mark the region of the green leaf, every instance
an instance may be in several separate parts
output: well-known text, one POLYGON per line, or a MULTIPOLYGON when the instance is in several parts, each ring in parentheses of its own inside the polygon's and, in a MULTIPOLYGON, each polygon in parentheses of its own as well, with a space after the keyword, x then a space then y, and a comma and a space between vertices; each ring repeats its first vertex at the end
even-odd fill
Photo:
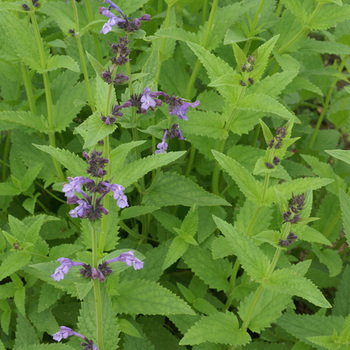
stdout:
POLYGON ((199 206, 231 205, 227 201, 211 193, 207 192, 202 188, 190 180, 190 179, 176 173, 169 172, 167 173, 161 173, 148 193, 143 198, 142 203, 145 205, 152 205, 162 207, 162 206, 181 205, 192 207, 195 204, 199 206))
POLYGON ((319 246, 314 246, 313 248, 313 252, 315 253, 318 258, 320 262, 327 266, 327 267, 329 271, 329 276, 332 277, 336 276, 341 272, 343 263, 341 258, 339 255, 338 251, 332 250, 330 248, 322 249, 322 250, 317 247, 319 246))
POLYGON ((336 316, 342 316, 347 317, 350 313, 350 266, 347 264, 341 276, 341 280, 337 288, 337 293, 336 291, 334 302, 334 306, 332 310, 332 314, 336 316))
POLYGON ((96 75, 101 76, 102 72, 106 71, 105 70, 104 66, 97 60, 96 59, 96 58, 91 55, 86 51, 85 50, 88 59, 93 68, 94 68, 96 75))
POLYGON ((322 187, 328 185, 335 180, 324 178, 302 178, 284 182, 282 184, 273 186, 287 198, 285 199, 290 199, 292 196, 292 194, 297 195, 301 194, 305 192, 309 189, 315 190, 322 187))
POLYGON ((192 110, 189 115, 189 119, 186 123, 182 123, 180 127, 184 135, 188 135, 192 134, 200 136, 207 136, 216 139, 222 139, 226 137, 227 133, 224 127, 224 121, 221 114, 211 111, 206 112, 202 111, 192 110))
POLYGON ((179 235, 181 237, 186 241, 187 238, 193 238, 195 235, 197 231, 198 225, 198 208, 194 205, 188 212, 180 228, 181 229, 175 229, 179 235))
POLYGON ((38 164, 29 168, 26 172, 21 180, 21 186, 22 192, 25 192, 33 183, 36 178, 40 172, 43 166, 42 162, 38 164))
POLYGON ((40 294, 38 302, 38 311, 39 313, 48 309, 57 302, 58 299, 61 292, 59 290, 48 284, 43 284, 41 288, 40 294))
POLYGON ((350 164, 350 151, 348 150, 325 150, 325 152, 329 154, 333 157, 343 161, 347 163, 348 164, 350 164))
POLYGON ((258 47, 259 48, 255 51, 254 51, 253 55, 256 59, 256 60, 253 71, 250 73, 250 77, 254 79, 254 81, 259 81, 262 76, 267 66, 268 60, 271 53, 280 35, 276 35, 262 45, 258 47))
POLYGON ((110 152, 110 157, 111 173, 114 174, 116 173, 124 166, 125 160, 128 154, 135 148, 140 146, 146 142, 147 141, 131 141, 133 142, 123 143, 121 144, 115 148, 110 152))
POLYGON ((297 235, 299 239, 309 242, 312 242, 324 244, 332 247, 332 243, 321 233, 312 227, 305 225, 304 225, 300 231, 299 231, 297 227, 296 226, 295 232, 297 235))
POLYGON ((10 252, 4 259, 0 267, 0 280, 1 280, 24 267, 26 265, 27 265, 31 258, 29 252, 23 251, 18 251, 14 252, 10 252))
POLYGON ((339 197, 341 206, 342 216, 345 234, 348 243, 350 243, 350 214, 349 216, 350 210, 350 198, 343 190, 339 190, 339 197))
POLYGON ((200 247, 191 245, 187 250, 183 258, 184 261, 196 275, 210 287, 219 290, 228 291, 229 287, 229 284, 227 280, 232 270, 232 264, 228 260, 222 259, 218 259, 214 260, 210 252, 200 247))
MULTIPOLYGON (((128 164, 121 168, 117 170, 115 174, 112 173, 118 183, 124 186, 125 188, 139 180, 142 177, 149 172, 153 170, 161 167, 173 162, 183 156, 186 152, 180 151, 177 152, 172 152, 164 153, 156 155, 151 155, 128 164)), ((150 205, 155 205, 154 203, 150 205)))
POLYGON ((301 23, 302 24, 306 23, 308 16, 308 15, 302 4, 303 3, 299 0, 283 0, 283 2, 288 10, 298 19, 301 23))
POLYGON ((39 345, 39 341, 37 333, 35 329, 29 321, 22 314, 18 314, 17 319, 16 335, 15 340, 15 344, 14 349, 16 350, 20 350, 25 348, 25 346, 30 345, 35 345, 35 346, 39 345))
POLYGON ((67 168, 70 173, 74 176, 81 176, 86 173, 86 169, 87 165, 79 156, 67 150, 63 149, 55 148, 51 146, 37 145, 33 145, 38 149, 49 154, 65 167, 67 168))
MULTIPOLYGON (((103 321, 103 343, 106 349, 116 350, 118 346, 119 334, 119 330, 117 324, 115 315, 113 309, 112 303, 108 294, 106 290, 102 284, 100 288, 101 292, 101 297, 103 321)), ((94 291, 92 289, 87 296, 86 296, 81 304, 80 315, 78 318, 78 324, 80 333, 85 334, 97 344, 96 323, 96 311, 94 295, 94 291)))
MULTIPOLYGON (((281 117, 288 120, 293 117, 293 114, 286 109, 283 105, 273 98, 267 95, 263 94, 252 94, 244 97, 241 103, 238 107, 239 110, 245 110, 258 112, 271 113, 281 117)), ((232 125, 231 129, 234 130, 235 122, 239 117, 236 117, 232 125)))
MULTIPOLYGON (((201 46, 197 44, 189 42, 186 42, 187 44, 200 60, 206 69, 211 82, 215 81, 219 77, 226 75, 234 76, 234 71, 226 62, 212 54, 201 46)), ((229 86, 221 86, 217 88, 217 89, 220 94, 224 97, 229 100, 236 95, 233 88, 229 86)))
POLYGON ((114 301, 114 306, 118 313, 153 315, 169 315, 182 314, 193 315, 194 313, 188 305, 176 295, 160 285, 158 283, 141 279, 137 279, 130 281, 121 281, 117 288, 118 295, 114 301))
POLYGON ((337 25, 344 21, 350 20, 350 5, 344 5, 341 7, 337 5, 333 4, 327 4, 320 8, 320 9, 312 19, 308 23, 308 27, 312 30, 325 30, 335 25, 337 25))
POLYGON ((286 313, 278 319, 276 323, 289 333, 299 339, 308 344, 313 345, 310 341, 307 340, 307 337, 313 336, 317 336, 332 335, 334 329, 339 330, 339 334, 342 327, 344 320, 342 317, 329 316, 309 315, 302 315, 288 314, 286 313))
POLYGON ((189 32, 181 28, 162 28, 155 32, 155 36, 162 38, 167 38, 182 41, 190 42, 194 43, 199 44, 199 42, 196 34, 192 32, 189 32))
POLYGON ((181 258, 186 251, 189 245, 189 243, 185 242, 183 238, 179 237, 175 237, 172 242, 170 246, 164 261, 163 266, 163 270, 165 270, 166 269, 180 258, 181 258))
POLYGON ((121 220, 124 220, 137 217, 143 215, 151 213, 160 209, 159 207, 151 206, 131 206, 133 207, 126 208, 121 212, 120 217, 121 220))
POLYGON ((25 131, 38 131, 47 134, 50 132, 48 124, 46 120, 43 116, 39 116, 31 112, 27 111, 28 112, 22 111, 0 111, 0 128, 2 127, 1 123, 7 123, 4 125, 6 129, 21 129, 25 131))
POLYGON ((332 167, 329 163, 326 163, 319 161, 319 159, 315 157, 307 155, 301 155, 302 158, 310 165, 313 172, 314 173, 319 176, 325 178, 332 179, 334 180, 329 187, 329 189, 332 193, 337 194, 338 194, 340 188, 341 189, 346 190, 346 184, 344 180, 337 175, 335 173, 332 167))
MULTIPOLYGON (((288 303, 292 304, 290 296, 285 295, 269 291, 271 290, 263 290, 263 291, 255 307, 249 323, 249 329, 256 333, 260 333, 264 329, 268 327, 273 323, 281 316, 282 312, 286 307, 288 303)), ((253 292, 248 296, 240 303, 238 311, 240 317, 243 321, 246 320, 249 310, 256 292, 253 292)))
POLYGON ((219 229, 227 239, 228 244, 229 244, 233 254, 237 256, 242 266, 250 277, 256 281, 261 282, 267 275, 270 265, 270 261, 269 259, 254 242, 252 239, 246 236, 240 232, 231 225, 221 219, 214 217, 214 221, 215 221, 219 229))
POLYGON ((15 293, 14 296, 14 300, 16 307, 20 313, 24 316, 26 315, 25 306, 26 293, 25 292, 26 290, 24 286, 20 286, 22 287, 16 287, 15 293))
MULTIPOLYGON (((95 91, 94 98, 97 111, 101 114, 105 116, 109 115, 108 114, 108 110, 105 109, 110 107, 109 105, 107 108, 107 100, 109 88, 109 85, 105 82, 102 79, 99 75, 97 75, 95 81, 95 91)), ((116 98, 115 94, 112 94, 111 100, 110 103, 113 107, 116 103, 116 98)))
POLYGON ((103 140, 105 136, 112 134, 116 130, 117 126, 116 124, 112 125, 107 125, 101 120, 101 116, 95 112, 76 129, 77 133, 79 129, 85 129, 87 132, 84 143, 83 148, 89 148, 96 145, 98 141, 103 140))
POLYGON ((251 339, 249 335, 246 331, 240 330, 237 318, 233 313, 227 311, 224 313, 218 313, 208 316, 202 316, 200 320, 191 327, 180 342, 180 345, 194 345, 206 342, 229 345, 239 346, 247 344, 251 339))
POLYGON ((248 199, 256 203, 263 204, 261 201, 261 196, 263 192, 263 184, 256 180, 251 174, 248 170, 239 163, 233 159, 227 156, 222 153, 212 150, 213 155, 220 165, 232 178, 237 184, 239 188, 248 199))
POLYGON ((21 191, 20 189, 15 187, 12 183, 8 182, 3 182, 5 183, 0 183, 0 196, 15 196, 21 193, 21 191))
POLYGON ((50 58, 47 62, 46 69, 42 70, 39 70, 38 73, 41 73, 56 70, 56 69, 67 68, 67 69, 75 72, 79 72, 80 71, 78 63, 71 57, 70 56, 60 55, 55 55, 50 57, 50 58))
POLYGON ((313 52, 325 54, 325 53, 332 54, 346 54, 346 55, 350 54, 350 47, 347 45, 342 44, 337 42, 327 41, 316 40, 311 38, 305 38, 303 41, 299 50, 307 50, 308 52, 312 51, 313 52))
POLYGON ((298 296, 307 300, 315 305, 325 308, 331 307, 330 303, 327 301, 323 295, 311 281, 304 277, 300 275, 292 268, 286 268, 280 269, 274 271, 268 281, 263 281, 264 288, 280 293, 289 295, 293 296, 294 295, 298 296))

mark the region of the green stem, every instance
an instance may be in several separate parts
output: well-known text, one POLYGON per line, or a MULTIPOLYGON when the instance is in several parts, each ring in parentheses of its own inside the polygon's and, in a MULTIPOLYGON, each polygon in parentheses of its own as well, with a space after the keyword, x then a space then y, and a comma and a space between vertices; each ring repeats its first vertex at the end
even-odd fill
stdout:
MULTIPOLYGON (((54 147, 56 146, 55 141, 55 132, 54 125, 53 110, 51 93, 48 73, 49 72, 45 71, 41 74, 43 75, 44 85, 46 100, 48 120, 50 132, 49 133, 49 142, 50 146, 54 147)), ((34 30, 34 34, 38 49, 40 58, 41 65, 42 69, 46 69, 46 62, 43 44, 41 39, 40 32, 34 11, 29 11, 31 20, 34 30)), ((60 179, 65 180, 65 176, 64 176, 60 165, 54 157, 53 160, 57 175, 60 179)))
POLYGON ((276 9, 276 16, 279 17, 281 16, 282 11, 283 7, 283 3, 282 0, 280 0, 276 9))
MULTIPOLYGON (((251 304, 250 303, 249 309, 241 327, 242 330, 246 331, 253 316, 256 307, 258 303, 264 288, 261 284, 256 291, 251 304)), ((266 280, 268 281, 271 277, 278 262, 280 256, 283 249, 281 248, 277 248, 275 252, 274 256, 266 276, 266 280)), ((289 233, 291 228, 291 224, 289 222, 285 224, 284 230, 282 235, 282 239, 286 239, 289 233)))
POLYGON ((204 26, 205 22, 205 21, 207 17, 208 1, 209 0, 204 0, 203 4, 202 15, 202 23, 204 26))
POLYGON ((9 156, 10 143, 11 135, 11 130, 8 130, 7 132, 5 144, 4 149, 3 155, 4 153, 4 158, 2 162, 3 166, 2 167, 2 179, 3 183, 6 179, 7 173, 7 168, 9 168, 8 160, 9 156))
POLYGON ((21 64, 21 69, 22 77, 24 84, 26 92, 27 97, 29 104, 30 111, 35 114, 36 114, 36 110, 35 99, 33 93, 32 86, 27 67, 22 63, 21 64))
MULTIPOLYGON (((212 5, 210 14, 209 16, 207 29, 202 46, 207 49, 207 47, 212 29, 215 14, 218 4, 218 0, 214 0, 212 5)), ((191 98, 195 82, 201 66, 201 62, 198 58, 194 67, 186 89, 186 94, 185 96, 187 100, 191 98)), ((191 172, 192 168, 196 150, 194 146, 192 145, 190 150, 190 154, 189 159, 187 163, 185 174, 187 177, 191 172)), ((206 6, 206 2, 204 5, 206 6)))
POLYGON ((89 77, 88 73, 82 45, 80 37, 79 20, 77 8, 75 0, 71 0, 72 2, 74 14, 75 22, 75 36, 78 48, 81 64, 83 71, 84 78, 88 96, 89 104, 90 107, 93 113, 95 110, 93 99, 92 92, 90 84, 89 77))
MULTIPOLYGON (((256 28, 259 17, 262 10, 265 4, 265 1, 267 0, 261 0, 253 21, 252 25, 250 29, 250 36, 253 36, 255 33, 256 28)), ((252 39, 249 39, 246 43, 244 48, 244 52, 246 55, 249 51, 252 41, 252 39)))
POLYGON ((253 147, 255 146, 259 136, 261 127, 259 123, 255 128, 253 137, 252 141, 252 145, 253 147))
POLYGON ((238 271, 240 266, 240 261, 239 263, 238 257, 236 260, 230 276, 230 288, 228 294, 228 298, 226 302, 225 306, 223 310, 226 311, 231 306, 234 295, 233 296, 233 291, 235 287, 237 274, 238 271))
MULTIPOLYGON (((324 118, 328 110, 330 103, 331 98, 333 94, 333 92, 339 79, 338 77, 335 77, 331 85, 325 100, 322 111, 318 119, 317 123, 315 127, 309 144, 309 148, 312 148, 314 144, 317 137, 318 132, 324 118)), ((347 55, 342 61, 340 65, 339 64, 338 72, 341 73, 346 64, 348 57, 347 55)))
MULTIPOLYGON (((93 36, 95 46, 97 57, 99 62, 102 63, 102 57, 100 45, 97 34, 93 32, 92 34, 93 36)), ((85 0, 86 7, 88 16, 89 22, 93 22, 93 15, 91 7, 90 0, 85 0)))
MULTIPOLYGON (((99 279, 95 279, 93 282, 95 304, 96 318, 97 345, 99 350, 104 350, 103 341, 103 326, 102 307, 100 287, 100 283, 99 279)), ((97 269, 98 267, 97 245, 97 241, 96 232, 92 224, 91 225, 92 250, 92 266, 97 269)))
POLYGON ((51 192, 46 188, 39 183, 40 182, 35 181, 35 184, 42 188, 44 191, 48 193, 51 197, 60 202, 64 204, 67 204, 67 202, 58 197, 51 192))

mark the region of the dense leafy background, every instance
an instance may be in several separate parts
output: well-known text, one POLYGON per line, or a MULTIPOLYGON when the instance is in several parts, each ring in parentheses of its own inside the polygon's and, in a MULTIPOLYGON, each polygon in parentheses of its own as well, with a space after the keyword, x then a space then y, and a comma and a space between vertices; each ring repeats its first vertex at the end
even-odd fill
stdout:
POLYGON ((40 7, 25 11, 20 2, 8 0, 0 3, 0 151, 1 157, 0 182, 0 350, 81 349, 76 337, 58 344, 51 339, 63 324, 91 338, 97 345, 95 303, 92 284, 73 270, 59 283, 50 278, 61 256, 88 263, 92 260, 90 228, 86 220, 74 219, 67 214, 73 208, 65 202, 61 187, 69 176, 85 176, 86 164, 81 152, 108 151, 110 161, 108 177, 125 187, 130 207, 120 210, 112 198, 108 201, 109 213, 101 224, 106 239, 98 258, 106 260, 132 248, 145 263, 143 269, 138 271, 120 265, 101 287, 104 349, 175 349, 213 350, 230 349, 347 349, 350 343, 350 277, 349 258, 350 222, 350 160, 349 141, 350 106, 348 82, 350 43, 350 2, 346 0, 257 0, 243 1, 129 0, 118 3, 125 14, 136 17, 149 13, 152 21, 143 22, 140 30, 128 35, 131 62, 120 71, 131 76, 129 82, 114 89, 109 102, 122 104, 133 94, 140 94, 146 86, 201 103, 198 108, 188 110, 188 122, 171 117, 166 106, 138 115, 130 108, 112 125, 104 125, 99 116, 108 114, 108 84, 101 79, 101 72, 110 65, 110 45, 125 33, 115 27, 106 35, 99 33, 107 18, 98 13, 103 1, 83 0, 75 3, 79 20, 78 28, 71 1, 40 0, 40 7), (185 141, 169 140, 168 153, 154 155, 155 146, 163 137, 163 129, 178 122, 185 141), (282 217, 292 196, 305 195, 305 204, 298 224, 283 223, 282 217), (286 136, 279 150, 267 147, 279 127, 286 127, 286 136), (299 237, 292 245, 281 248, 279 239, 286 239, 291 229, 299 237), (268 168, 274 156, 281 160, 281 164, 268 168), (252 63, 252 70, 241 68, 252 63), (96 143, 104 139, 105 147, 96 143))

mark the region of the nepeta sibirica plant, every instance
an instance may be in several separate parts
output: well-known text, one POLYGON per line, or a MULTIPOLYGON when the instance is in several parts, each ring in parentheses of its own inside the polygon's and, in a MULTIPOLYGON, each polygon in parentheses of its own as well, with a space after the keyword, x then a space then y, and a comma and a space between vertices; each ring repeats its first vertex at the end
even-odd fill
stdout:
POLYGON ((349 100, 350 0, 200 0, 196 1, 166 0, 113 1, 109 0, 5 0, 0 2, 0 259, 0 350, 82 349, 95 350, 167 349, 178 350, 348 349, 350 342, 350 270, 349 266, 350 212, 349 100))

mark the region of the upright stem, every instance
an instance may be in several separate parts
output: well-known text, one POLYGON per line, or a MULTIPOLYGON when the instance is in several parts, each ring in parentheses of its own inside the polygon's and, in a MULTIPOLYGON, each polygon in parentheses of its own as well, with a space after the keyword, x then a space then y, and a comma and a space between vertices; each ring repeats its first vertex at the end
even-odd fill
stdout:
POLYGON ((75 0, 72 0, 73 10, 74 10, 75 26, 75 36, 78 48, 81 64, 83 71, 84 78, 88 95, 89 105, 93 113, 95 110, 92 93, 86 63, 85 59, 79 31, 80 31, 79 26, 79 20, 77 8, 75 0))
MULTIPOLYGON (((318 119, 317 123, 315 127, 309 144, 309 148, 312 148, 314 144, 317 137, 318 132, 324 118, 328 110, 330 103, 331 98, 333 94, 333 92, 339 79, 337 78, 339 77, 334 77, 334 79, 327 94, 325 102, 324 102, 322 111, 318 119)), ((338 72, 341 73, 343 69, 344 68, 348 58, 348 56, 346 56, 341 62, 341 63, 338 68, 338 72)))
MULTIPOLYGON (((201 66, 201 62, 198 58, 194 67, 186 89, 186 94, 185 96, 187 100, 191 98, 195 82, 201 66)), ((212 6, 211 11, 209 16, 207 29, 202 46, 205 48, 208 46, 210 36, 212 29, 215 14, 218 4, 218 0, 214 0, 212 6)), ((192 168, 196 150, 192 144, 190 151, 190 155, 188 160, 186 169, 185 174, 187 177, 191 172, 192 168)), ((205 2, 204 6, 207 4, 205 2)))
MULTIPOLYGON (((104 250, 107 232, 108 216, 104 215, 102 218, 101 229, 98 252, 100 257, 102 257, 104 250)), ((112 98, 114 91, 114 83, 110 83, 108 89, 106 104, 106 108, 105 112, 107 116, 112 112, 112 98)), ((109 136, 107 135, 104 139, 104 149, 103 153, 105 158, 110 159, 110 147, 109 136)), ((103 206, 109 211, 109 196, 105 196, 103 200, 103 206)), ((115 66, 112 72, 112 82, 117 74, 118 67, 119 66, 115 66)), ((107 176, 111 176, 110 163, 107 163, 106 169, 107 173, 107 176)))
MULTIPOLYGON (((257 24, 260 14, 264 6, 266 0, 261 0, 253 21, 252 25, 250 29, 250 36, 254 36, 257 24)), ((252 39, 249 39, 246 43, 244 49, 245 54, 247 54, 249 51, 251 45, 252 39)))
MULTIPOLYGON (((50 146, 55 147, 55 134, 53 113, 53 109, 49 78, 47 70, 42 73, 43 76, 45 93, 47 109, 48 120, 50 132, 49 135, 49 142, 50 146)), ((40 32, 36 19, 34 11, 29 11, 31 20, 34 30, 34 34, 38 49, 40 58, 41 65, 42 69, 46 69, 46 62, 43 44, 41 39, 40 32)), ((60 179, 65 180, 61 167, 57 160, 53 158, 53 160, 57 175, 60 179)))
POLYGON ((32 113, 36 114, 36 110, 35 99, 34 97, 31 83, 28 70, 26 66, 22 63, 21 64, 21 69, 22 77, 24 84, 28 101, 30 110, 32 113))
MULTIPOLYGON (((93 32, 94 33, 92 33, 95 45, 97 56, 99 62, 102 63, 102 57, 100 45, 97 34, 93 32)), ((93 22, 93 16, 91 7, 90 0, 85 0, 89 22, 93 22)))
MULTIPOLYGON (((96 278, 93 282, 94 294, 95 304, 96 318, 97 336, 98 350, 104 350, 103 341, 103 321, 101 296, 100 287, 100 280, 96 278)), ((91 223, 92 251, 92 264, 93 268, 98 269, 97 241, 96 232, 93 225, 91 223)))

